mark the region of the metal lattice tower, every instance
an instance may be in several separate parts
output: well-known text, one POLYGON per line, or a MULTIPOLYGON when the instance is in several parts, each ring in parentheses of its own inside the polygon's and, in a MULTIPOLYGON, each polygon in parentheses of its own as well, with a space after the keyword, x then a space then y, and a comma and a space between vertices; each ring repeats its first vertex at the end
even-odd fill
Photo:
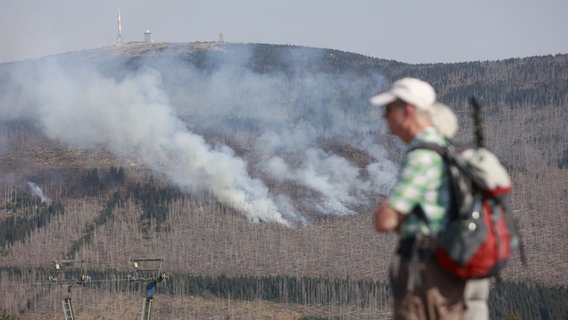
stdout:
POLYGON ((67 285, 66 295, 62 301, 62 305, 65 318, 65 320, 75 320, 75 314, 73 308, 71 296, 71 288, 73 284, 83 284, 87 282, 91 281, 91 277, 87 275, 85 271, 84 260, 54 260, 53 262, 54 264, 55 274, 49 277, 50 280, 55 282, 61 285, 67 285), (71 267, 79 261, 80 265, 79 270, 77 275, 70 274, 65 272, 67 267, 71 267))
POLYGON ((152 303, 156 285, 158 283, 168 279, 169 275, 165 272, 162 271, 162 265, 165 260, 164 258, 138 258, 132 259, 130 261, 135 271, 134 274, 128 275, 128 279, 132 281, 137 281, 146 283, 146 297, 143 303, 141 320, 151 320, 152 303))
POLYGON ((151 310, 153 298, 151 297, 147 297, 145 300, 143 305, 142 316, 141 320, 151 320, 151 310))
POLYGON ((65 320, 75 320, 74 312, 73 309, 72 302, 70 297, 66 297, 62 302, 65 318, 65 320))

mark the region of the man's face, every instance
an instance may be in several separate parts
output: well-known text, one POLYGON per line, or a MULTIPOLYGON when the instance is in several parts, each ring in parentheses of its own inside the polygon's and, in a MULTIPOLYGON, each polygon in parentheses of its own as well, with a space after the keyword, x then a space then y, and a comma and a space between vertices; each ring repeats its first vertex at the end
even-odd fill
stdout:
POLYGON ((406 113, 405 106, 406 108, 406 103, 400 100, 397 100, 393 102, 386 105, 383 116, 387 123, 389 127, 391 134, 402 138, 404 121, 406 117, 406 113))

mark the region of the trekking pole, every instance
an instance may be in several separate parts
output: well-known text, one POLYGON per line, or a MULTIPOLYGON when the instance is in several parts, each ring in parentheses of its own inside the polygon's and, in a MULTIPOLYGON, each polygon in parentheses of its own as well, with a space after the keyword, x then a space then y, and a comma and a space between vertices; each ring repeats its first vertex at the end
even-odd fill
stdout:
POLYGON ((474 132, 477 148, 481 148, 485 147, 485 143, 483 133, 483 122, 481 110, 481 106, 475 97, 471 95, 470 99, 470 103, 472 107, 473 111, 474 132))
MULTIPOLYGON (((481 110, 481 106, 475 97, 472 95, 470 98, 470 103, 472 107, 473 111, 474 133, 477 147, 481 148, 485 147, 485 143, 483 133, 483 122, 481 110)), ((519 231, 518 220, 513 218, 512 222, 515 230, 517 230, 518 244, 520 254, 521 262, 523 265, 527 266, 527 260, 525 248, 522 236, 519 231)))

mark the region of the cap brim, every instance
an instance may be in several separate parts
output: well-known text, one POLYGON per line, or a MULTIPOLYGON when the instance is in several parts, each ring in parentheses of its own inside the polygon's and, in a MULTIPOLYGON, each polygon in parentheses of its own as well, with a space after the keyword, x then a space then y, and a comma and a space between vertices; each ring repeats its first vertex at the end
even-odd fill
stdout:
POLYGON ((397 96, 389 92, 385 92, 374 96, 369 99, 370 103, 376 106, 383 106, 392 102, 396 100, 397 96))

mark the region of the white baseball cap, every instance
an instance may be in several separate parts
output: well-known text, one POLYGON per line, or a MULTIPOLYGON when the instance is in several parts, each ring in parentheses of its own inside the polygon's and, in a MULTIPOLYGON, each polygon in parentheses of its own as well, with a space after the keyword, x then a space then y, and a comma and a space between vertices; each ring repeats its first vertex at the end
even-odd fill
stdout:
POLYGON ((428 83, 422 80, 414 78, 404 78, 394 82, 390 90, 371 97, 369 101, 372 105, 382 106, 391 103, 398 99, 402 100, 420 109, 427 111, 431 109, 436 100, 436 93, 432 86, 428 83))

